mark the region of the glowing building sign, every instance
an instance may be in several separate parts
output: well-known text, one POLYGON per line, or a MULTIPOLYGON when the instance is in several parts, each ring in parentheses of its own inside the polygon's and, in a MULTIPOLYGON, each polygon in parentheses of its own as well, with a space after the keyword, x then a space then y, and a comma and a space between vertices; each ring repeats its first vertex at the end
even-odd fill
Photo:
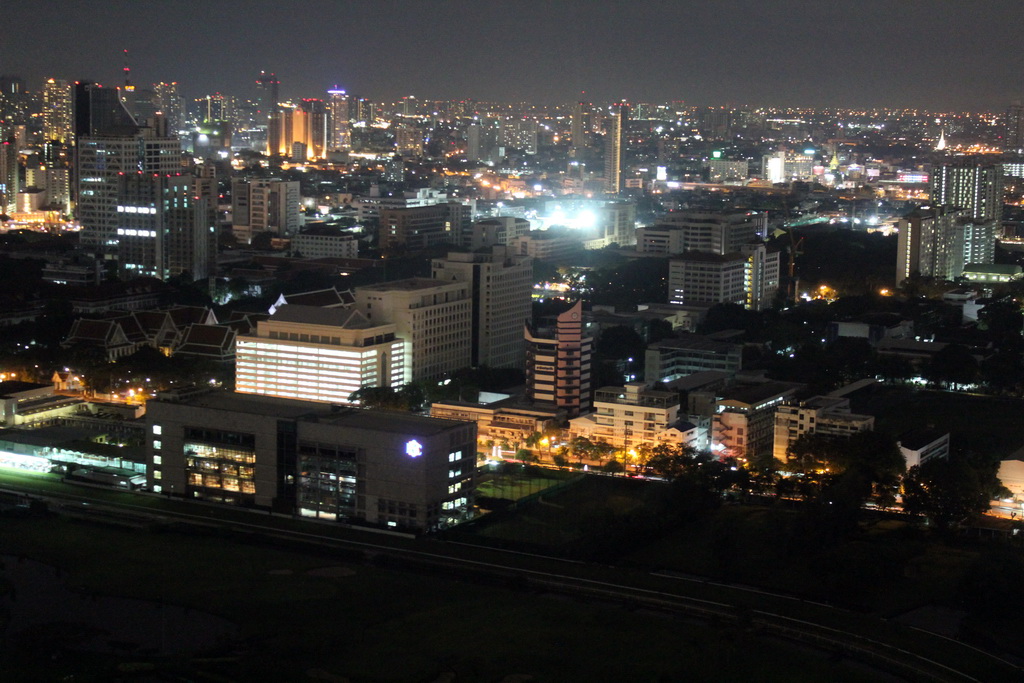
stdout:
POLYGON ((420 457, 423 452, 422 444, 415 440, 408 440, 405 445, 405 453, 409 456, 415 458, 420 457))

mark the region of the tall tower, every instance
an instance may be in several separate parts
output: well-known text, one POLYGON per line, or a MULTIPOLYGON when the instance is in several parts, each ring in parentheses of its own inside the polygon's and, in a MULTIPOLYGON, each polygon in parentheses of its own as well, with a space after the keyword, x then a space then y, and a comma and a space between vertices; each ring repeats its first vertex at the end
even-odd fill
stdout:
POLYGON ((574 104, 572 113, 570 137, 571 137, 571 153, 574 158, 580 157, 587 146, 591 129, 591 112, 592 106, 589 102, 579 101, 574 104))
POLYGON ((55 140, 63 144, 70 143, 72 139, 72 107, 71 88, 67 81, 51 78, 46 81, 43 90, 43 125, 44 141, 49 142, 55 140))
POLYGON ((258 92, 258 108, 257 113, 259 117, 259 123, 266 125, 273 117, 277 110, 279 99, 279 89, 280 83, 275 74, 261 71, 259 77, 256 81, 258 92))
POLYGON ((19 178, 18 147, 14 138, 0 139, 0 213, 12 213, 16 208, 19 189, 19 178))
POLYGON ((614 104, 611 108, 612 112, 608 122, 605 137, 604 171, 605 187, 605 192, 615 194, 619 193, 622 188, 621 182, 623 142, 628 115, 628 105, 624 102, 614 104))
POLYGON ((185 120, 183 99, 179 91, 177 82, 166 83, 161 82, 153 84, 154 100, 154 106, 157 111, 163 114, 169 130, 176 133, 182 130, 185 120))
POLYGON ((349 109, 349 99, 345 91, 337 86, 328 91, 329 129, 329 140, 328 149, 334 151, 341 151, 350 149, 351 145, 349 124, 350 120, 349 109))
POLYGON ((1011 150, 1019 150, 1024 149, 1024 105, 1019 102, 1014 102, 1008 109, 1006 115, 1006 131, 1004 149, 1011 150))

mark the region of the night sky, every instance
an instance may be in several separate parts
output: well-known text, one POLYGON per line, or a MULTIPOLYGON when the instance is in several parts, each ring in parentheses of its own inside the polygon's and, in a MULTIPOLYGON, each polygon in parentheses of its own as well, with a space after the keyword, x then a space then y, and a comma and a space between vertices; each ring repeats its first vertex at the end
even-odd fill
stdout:
POLYGON ((584 89, 589 100, 684 101, 691 104, 814 106, 906 106, 939 109, 1003 110, 1010 101, 1024 98, 1024 51, 1020 47, 1024 0, 564 0, 558 1, 494 0, 97 0, 6 0, 1 14, 0 73, 22 76, 33 90, 48 76, 116 84, 121 80, 122 48, 129 48, 134 83, 177 80, 189 98, 217 91, 252 97, 255 77, 261 69, 277 72, 283 97, 321 96, 334 82, 356 95, 386 102, 407 94, 426 99, 468 98, 503 101, 570 102, 584 89))

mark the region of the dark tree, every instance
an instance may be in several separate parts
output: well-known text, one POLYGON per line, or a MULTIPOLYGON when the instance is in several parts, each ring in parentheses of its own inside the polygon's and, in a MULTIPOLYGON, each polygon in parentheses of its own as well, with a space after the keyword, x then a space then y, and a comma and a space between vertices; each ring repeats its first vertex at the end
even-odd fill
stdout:
POLYGON ((944 531, 956 526, 975 514, 979 514, 988 508, 988 496, 974 469, 960 458, 930 460, 922 465, 912 467, 905 478, 903 500, 904 508, 908 513, 923 515, 933 522, 938 529, 944 531))

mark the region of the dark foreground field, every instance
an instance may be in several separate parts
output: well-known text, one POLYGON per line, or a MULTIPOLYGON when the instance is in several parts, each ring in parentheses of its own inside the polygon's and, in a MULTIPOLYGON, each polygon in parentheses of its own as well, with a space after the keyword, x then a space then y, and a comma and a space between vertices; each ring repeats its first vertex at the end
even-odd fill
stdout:
POLYGON ((221 537, 199 537, 147 530, 126 530, 53 518, 0 520, 0 547, 6 559, 0 615, 4 629, 0 658, 3 681, 213 680, 218 681, 731 681, 879 681, 879 673, 848 661, 751 632, 605 604, 593 604, 501 586, 490 586, 342 561, 325 555, 280 550, 221 537), (15 618, 56 596, 68 606, 45 623, 27 624, 15 618), (43 564, 27 566, 47 577, 43 596, 23 583, 27 558, 43 564), (127 630, 123 620, 148 616, 150 625, 127 630), (177 632, 191 625, 203 634, 192 638, 177 632), (144 602, 110 601, 134 597, 144 602))

